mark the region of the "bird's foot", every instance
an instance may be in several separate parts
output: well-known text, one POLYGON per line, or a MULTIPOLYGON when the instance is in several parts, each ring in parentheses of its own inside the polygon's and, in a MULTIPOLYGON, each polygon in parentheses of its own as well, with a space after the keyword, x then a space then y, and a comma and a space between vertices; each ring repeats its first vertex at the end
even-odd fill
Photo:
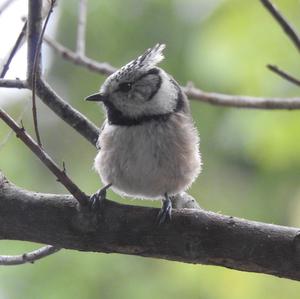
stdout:
POLYGON ((157 221, 158 225, 160 225, 169 222, 171 219, 172 207, 172 203, 167 193, 165 195, 165 199, 163 200, 163 204, 161 209, 157 216, 157 221))
POLYGON ((101 207, 103 203, 106 199, 106 193, 108 188, 111 187, 112 184, 111 183, 107 185, 100 189, 94 194, 89 198, 88 205, 90 210, 95 211, 100 210, 101 207))

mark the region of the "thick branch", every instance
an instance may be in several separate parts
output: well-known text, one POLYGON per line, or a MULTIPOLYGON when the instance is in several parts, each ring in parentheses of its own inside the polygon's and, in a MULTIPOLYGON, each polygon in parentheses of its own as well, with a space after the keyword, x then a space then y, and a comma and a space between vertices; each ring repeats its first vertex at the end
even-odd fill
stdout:
POLYGON ((190 263, 218 265, 239 270, 271 274, 296 280, 300 280, 300 242, 299 231, 295 228, 291 228, 245 220, 200 210, 186 209, 173 211, 172 223, 157 227, 154 223, 159 209, 122 205, 110 201, 106 202, 101 215, 96 215, 84 209, 79 212, 77 203, 71 196, 61 195, 40 194, 19 189, 2 178, 0 182, 0 239, 24 240, 50 244, 58 247, 86 251, 92 251, 110 253, 119 253, 173 260, 190 263))

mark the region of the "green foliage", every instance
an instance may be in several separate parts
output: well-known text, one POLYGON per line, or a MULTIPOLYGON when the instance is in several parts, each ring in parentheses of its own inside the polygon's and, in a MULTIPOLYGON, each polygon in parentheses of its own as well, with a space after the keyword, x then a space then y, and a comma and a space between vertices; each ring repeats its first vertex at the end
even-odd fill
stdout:
MULTIPOLYGON (((146 48, 160 42, 167 43, 166 58, 161 65, 183 85, 189 80, 205 90, 226 93, 281 97, 295 96, 300 93, 295 87, 266 70, 266 63, 275 63, 294 74, 299 73, 299 56, 280 28, 258 1, 226 0, 222 1, 190 0, 130 0, 96 1, 89 2, 87 41, 87 53, 92 58, 120 66, 139 55, 146 48)), ((190 191, 204 208, 246 218, 285 225, 299 225, 300 201, 299 177, 300 173, 300 111, 264 111, 214 107, 192 101, 192 112, 201 136, 201 149, 205 169, 190 191)), ((299 298, 300 285, 295 282, 257 274, 244 273, 221 268, 186 264, 119 255, 109 255, 64 251, 34 264, 0 269, 0 298, 65 298, 193 298, 208 299, 223 298, 264 299, 299 298)), ((85 192, 93 192, 100 187, 99 179, 92 169, 92 161, 97 151, 46 108, 39 104, 40 129, 46 150, 58 161, 65 161, 68 173, 85 192)), ((103 115, 94 103, 85 103, 82 99, 87 95, 96 91, 104 78, 56 57, 47 75, 49 81, 61 95, 98 125, 103 121, 103 115)), ((0 149, 0 168, 17 185, 30 189, 46 192, 66 192, 31 153, 15 138, 10 138, 8 143, 0 149)), ((71 49, 75 45, 77 7, 74 0, 59 1, 60 16, 56 38, 71 49)), ((299 4, 296 0, 282 1, 275 1, 280 8, 296 26, 300 27, 299 4)), ((33 248, 32 244, 17 242, 1 242, 0 254, 22 252, 33 248)), ((159 206, 158 202, 134 201, 121 198, 110 192, 109 198, 122 202, 159 206)), ((16 118, 24 104, 25 100, 6 107, 16 118)), ((23 119, 26 128, 32 132, 30 108, 23 119)), ((0 123, 0 141, 9 130, 0 123)))

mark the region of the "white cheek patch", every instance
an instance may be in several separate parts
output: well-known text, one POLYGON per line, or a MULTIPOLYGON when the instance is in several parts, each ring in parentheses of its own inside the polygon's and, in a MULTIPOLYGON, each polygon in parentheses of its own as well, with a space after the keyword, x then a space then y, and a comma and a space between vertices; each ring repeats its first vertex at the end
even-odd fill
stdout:
POLYGON ((177 105, 178 89, 171 80, 171 78, 164 71, 160 69, 161 85, 159 89, 153 97, 148 101, 145 100, 143 93, 137 90, 128 96, 122 96, 115 94, 111 100, 115 107, 122 112, 123 115, 133 118, 137 118, 143 116, 157 115, 161 114, 165 114, 173 112, 177 105))
POLYGON ((170 80, 169 76, 161 70, 162 82, 161 87, 151 100, 144 105, 144 110, 150 114, 161 114, 168 113, 172 112, 175 108, 177 104, 177 101, 178 91, 174 85, 170 80))

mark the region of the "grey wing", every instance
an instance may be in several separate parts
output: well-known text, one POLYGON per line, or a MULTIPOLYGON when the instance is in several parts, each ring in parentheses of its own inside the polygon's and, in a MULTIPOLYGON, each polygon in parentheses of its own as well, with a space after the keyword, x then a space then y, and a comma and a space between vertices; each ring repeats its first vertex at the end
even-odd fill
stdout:
POLYGON ((99 150, 101 150, 100 139, 101 134, 103 131, 107 123, 107 119, 106 118, 99 130, 99 134, 98 139, 96 143, 96 148, 99 150))

